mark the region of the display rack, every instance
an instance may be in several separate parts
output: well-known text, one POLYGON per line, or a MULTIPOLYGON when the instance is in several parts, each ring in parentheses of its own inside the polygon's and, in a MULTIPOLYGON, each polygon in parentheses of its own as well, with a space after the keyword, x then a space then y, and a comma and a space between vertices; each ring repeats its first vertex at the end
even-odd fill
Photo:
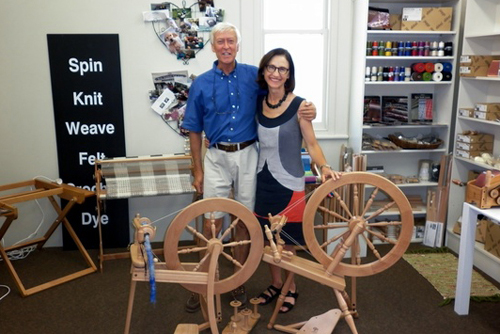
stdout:
MULTIPOLYGON (((463 45, 460 55, 500 55, 500 2, 493 0, 468 0, 466 4, 463 45)), ((458 93, 458 108, 474 107, 475 102, 500 102, 500 77, 493 77, 479 76, 477 77, 460 77, 458 93)), ((453 186, 450 193, 447 227, 447 246, 457 253, 460 245, 460 236, 452 232, 454 224, 459 219, 465 197, 465 187, 453 186)), ((493 147, 493 154, 496 158, 500 153, 500 123, 493 121, 484 121, 470 117, 456 116, 455 134, 469 130, 473 130, 496 135, 493 147)), ((473 261, 474 265, 496 280, 500 282, 500 259, 484 250, 484 244, 476 242, 473 261)), ((464 182, 468 180, 469 171, 481 172, 488 169, 495 169, 493 166, 456 156, 453 162, 452 178, 464 182)))
MULTIPOLYGON (((461 12, 461 0, 446 1, 365 0, 357 3, 354 11, 357 18, 368 17, 368 7, 387 8, 390 14, 401 14, 403 9, 409 7, 452 7, 451 31, 416 31, 394 30, 367 30, 366 20, 358 19, 359 23, 354 28, 354 38, 353 53, 354 57, 353 80, 351 85, 350 136, 349 142, 355 153, 366 154, 369 166, 383 166, 385 174, 396 174, 404 176, 419 176, 419 162, 426 159, 439 164, 442 155, 449 152, 450 121, 452 117, 457 63, 457 47, 459 40, 459 32, 461 12), (431 123, 425 124, 385 125, 370 125, 363 122, 364 96, 406 96, 410 99, 412 93, 424 93, 433 95, 433 119, 431 123), (365 81, 366 68, 376 66, 401 66, 408 67, 417 62, 448 63, 452 64, 452 77, 450 81, 365 81), (367 55, 367 43, 370 41, 441 41, 453 44, 452 56, 378 56, 367 55), (390 151, 370 150, 363 150, 363 134, 382 138, 397 132, 402 133, 406 136, 425 135, 435 135, 444 142, 438 149, 406 149, 390 151)), ((428 191, 438 186, 438 182, 421 182, 413 185, 403 184, 399 185, 407 196, 420 196, 425 204, 428 191)), ((415 217, 426 217, 425 209, 414 210, 415 217)), ((414 239, 415 243, 422 239, 414 239)))

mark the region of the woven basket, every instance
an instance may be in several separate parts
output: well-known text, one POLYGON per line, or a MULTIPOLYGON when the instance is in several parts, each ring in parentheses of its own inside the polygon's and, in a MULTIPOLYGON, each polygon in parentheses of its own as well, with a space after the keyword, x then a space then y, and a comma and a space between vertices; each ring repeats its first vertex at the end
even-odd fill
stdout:
POLYGON ((394 143, 398 146, 404 149, 435 149, 439 148, 442 144, 444 142, 440 139, 437 139, 437 142, 435 143, 430 144, 418 143, 411 142, 399 139, 397 136, 393 135, 389 135, 388 138, 394 143))

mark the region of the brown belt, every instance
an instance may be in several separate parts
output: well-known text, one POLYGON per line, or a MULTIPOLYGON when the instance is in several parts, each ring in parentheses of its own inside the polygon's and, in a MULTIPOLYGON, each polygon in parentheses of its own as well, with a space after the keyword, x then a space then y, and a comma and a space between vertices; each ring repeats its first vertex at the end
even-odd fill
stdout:
POLYGON ((222 150, 226 152, 235 152, 239 150, 241 150, 253 144, 257 140, 252 140, 248 141, 234 144, 226 144, 216 143, 214 146, 218 149, 222 150))

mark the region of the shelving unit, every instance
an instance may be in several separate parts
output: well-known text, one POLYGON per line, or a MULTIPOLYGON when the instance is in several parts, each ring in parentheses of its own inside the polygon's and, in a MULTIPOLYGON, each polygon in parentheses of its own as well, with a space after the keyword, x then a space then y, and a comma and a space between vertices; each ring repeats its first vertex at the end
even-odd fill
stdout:
MULTIPOLYGON (((496 0, 468 0, 466 4, 463 45, 461 55, 500 55, 500 3, 496 0)), ((459 81, 458 100, 458 108, 473 107, 476 102, 500 102, 500 77, 461 77, 459 81)), ((460 217, 465 196, 465 187, 452 186, 450 193, 447 227, 446 245, 458 253, 460 241, 460 236, 452 232, 453 225, 460 217)), ((467 130, 475 130, 485 133, 490 133, 495 135, 493 156, 498 157, 500 153, 500 123, 492 121, 487 121, 458 116, 456 120, 455 133, 460 133, 467 130)), ((484 250, 484 244, 475 242, 474 265, 496 280, 500 282, 500 259, 484 250)), ((468 177, 468 172, 472 170, 480 172, 489 169, 495 169, 491 166, 460 157, 455 157, 453 163, 452 178, 466 182, 468 177)))
MULTIPOLYGON (((387 8, 391 14, 401 14, 404 7, 453 7, 451 31, 417 31, 383 30, 367 30, 365 20, 359 19, 359 25, 354 26, 354 37, 355 41, 353 47, 354 61, 353 76, 351 87, 350 134, 350 144, 354 152, 367 155, 368 166, 383 166, 385 173, 406 176, 418 176, 419 160, 430 160, 438 164, 442 155, 449 152, 450 123, 454 109, 453 105, 458 62, 457 61, 462 0, 442 1, 425 0, 421 1, 393 0, 362 0, 356 2, 354 10, 357 18, 367 17, 368 7, 387 8), (411 93, 424 93, 433 94, 433 123, 426 125, 363 125, 363 104, 364 96, 406 96, 410 99, 411 93), (451 81, 365 81, 365 68, 376 66, 409 66, 417 62, 447 62, 452 64, 452 72, 453 76, 451 81), (440 41, 453 43, 453 56, 372 56, 366 55, 367 41, 440 41), (443 141, 443 145, 437 149, 429 150, 415 150, 379 151, 362 149, 362 142, 363 134, 368 134, 372 136, 384 137, 400 131, 404 136, 429 135, 436 135, 443 141)), ((422 182, 415 184, 402 184, 398 185, 406 195, 419 195, 425 204, 427 197, 427 192, 430 188, 438 186, 436 182, 422 182)), ((427 213, 420 211, 413 212, 417 216, 421 216, 427 213)))

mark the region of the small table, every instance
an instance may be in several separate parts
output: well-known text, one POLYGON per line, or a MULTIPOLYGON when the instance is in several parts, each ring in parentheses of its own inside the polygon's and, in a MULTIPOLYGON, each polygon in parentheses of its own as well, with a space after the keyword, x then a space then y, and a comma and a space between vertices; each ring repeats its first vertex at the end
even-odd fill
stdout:
POLYGON ((491 219, 496 223, 499 224, 500 220, 500 208, 486 209, 481 209, 469 203, 463 203, 462 221, 458 265, 457 279, 454 311, 460 315, 467 315, 469 312, 470 294, 472 277, 473 261, 474 255, 475 237, 477 218, 478 214, 481 214, 491 219))

